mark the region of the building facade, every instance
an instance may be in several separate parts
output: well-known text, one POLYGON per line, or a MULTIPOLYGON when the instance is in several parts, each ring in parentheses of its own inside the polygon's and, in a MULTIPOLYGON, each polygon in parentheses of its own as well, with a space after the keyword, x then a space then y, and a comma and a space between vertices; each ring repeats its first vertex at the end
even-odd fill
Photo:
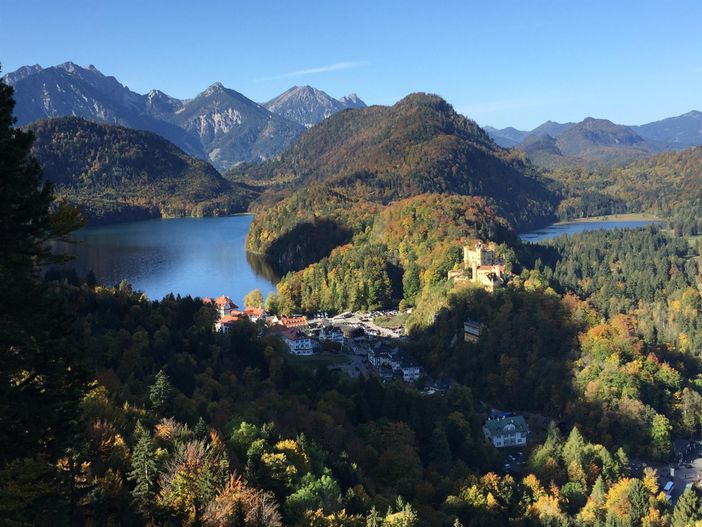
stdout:
POLYGON ((523 416, 515 415, 487 419, 483 427, 484 438, 497 448, 522 446, 526 444, 529 432, 527 423, 523 416))

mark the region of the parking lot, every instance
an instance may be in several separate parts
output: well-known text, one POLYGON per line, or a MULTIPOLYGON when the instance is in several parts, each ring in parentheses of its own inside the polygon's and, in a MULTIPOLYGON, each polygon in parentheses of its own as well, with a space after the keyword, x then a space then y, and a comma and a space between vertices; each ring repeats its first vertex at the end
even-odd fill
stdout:
POLYGON ((527 457, 524 450, 510 449, 505 449, 505 456, 503 466, 505 472, 516 474, 521 474, 525 465, 526 465, 527 457))
MULTIPOLYGON (((678 499, 688 485, 696 486, 702 484, 702 445, 696 444, 683 454, 679 455, 678 461, 666 464, 652 464, 648 465, 657 470, 660 489, 664 488, 667 482, 671 481, 675 484, 670 494, 672 503, 676 503, 678 499), (671 468, 673 474, 671 477, 671 468)), ((639 477, 642 475, 645 464, 633 462, 631 467, 633 475, 639 477)))

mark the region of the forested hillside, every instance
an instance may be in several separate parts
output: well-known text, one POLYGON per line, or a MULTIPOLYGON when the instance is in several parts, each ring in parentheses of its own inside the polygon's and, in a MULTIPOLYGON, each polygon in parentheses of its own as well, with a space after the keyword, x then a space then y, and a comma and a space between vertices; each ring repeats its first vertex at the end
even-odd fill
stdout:
POLYGON ((517 153, 500 148, 475 123, 455 113, 440 97, 414 93, 391 107, 374 107, 335 114, 304 134, 280 159, 257 167, 243 167, 228 177, 267 186, 247 240, 247 250, 262 254, 281 272, 299 271, 319 261, 318 265, 284 279, 279 295, 289 309, 315 310, 314 305, 335 311, 356 307, 387 306, 404 298, 410 305, 427 283, 435 284, 457 261, 460 244, 474 237, 503 239, 509 228, 524 228, 551 219, 559 195, 545 184, 555 187, 517 153), (405 273, 416 275, 427 272, 409 299, 399 285, 405 273), (393 237, 400 224, 408 235, 402 247, 393 237), (372 268, 349 274, 348 269, 357 269, 360 262, 375 262, 372 268), (430 240, 421 240, 414 234, 424 232, 430 240), (409 255, 422 253, 419 263, 409 255), (332 293, 318 291, 323 283, 332 293), (335 297, 334 290, 345 291, 335 297))
POLYGON ((246 187, 228 182, 208 163, 190 156, 156 134, 112 125, 99 124, 81 119, 68 117, 39 121, 27 127, 36 136, 32 152, 42 166, 45 178, 55 185, 57 195, 71 203, 79 205, 91 222, 119 221, 149 217, 190 215, 195 216, 228 214, 245 211, 254 193, 246 187))
POLYGON ((437 194, 425 194, 392 203, 376 216, 371 227, 356 235, 351 243, 333 250, 330 255, 300 271, 290 274, 283 279, 278 288, 281 309, 288 312, 301 311, 312 312, 318 309, 339 312, 347 310, 373 310, 392 307, 402 301, 402 306, 413 307, 423 299, 426 305, 436 306, 445 299, 446 274, 462 259, 462 246, 475 238, 509 241, 514 240, 514 234, 505 220, 495 215, 483 198, 437 194))
MULTIPOLYGON (((518 154, 498 147, 477 124, 456 113, 447 102, 436 96, 417 93, 406 97, 391 107, 373 107, 343 112, 332 116, 307 132, 277 160, 255 167, 243 167, 230 175, 260 182, 272 182, 285 189, 309 188, 313 184, 320 184, 327 193, 336 192, 348 197, 382 204, 424 193, 444 193, 479 196, 491 199, 497 211, 519 228, 542 222, 550 216, 557 199, 544 185, 545 181, 536 170, 518 154)), ((252 238, 251 248, 264 252, 266 244, 252 238)), ((282 232, 292 225, 279 225, 282 232)))
POLYGON ((687 208, 692 201, 699 199, 702 194, 702 147, 695 147, 687 150, 660 154, 649 158, 610 168, 598 167, 564 168, 551 171, 547 175, 563 184, 567 194, 566 198, 559 206, 559 212, 562 217, 575 217, 622 212, 650 211, 667 217, 678 216, 680 208, 687 208))

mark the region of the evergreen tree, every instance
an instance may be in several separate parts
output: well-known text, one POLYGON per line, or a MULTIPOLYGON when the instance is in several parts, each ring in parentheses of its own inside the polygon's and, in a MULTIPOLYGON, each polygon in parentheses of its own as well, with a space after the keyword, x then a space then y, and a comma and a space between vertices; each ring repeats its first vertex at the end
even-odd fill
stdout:
POLYGON ((153 505, 155 494, 155 482, 157 474, 157 465, 156 456, 153 443, 149 431, 138 421, 135 428, 135 434, 136 443, 133 449, 131 457, 131 466, 132 470, 128 473, 128 479, 134 482, 134 487, 131 493, 133 501, 138 511, 145 515, 149 515, 153 505))
MULTIPOLYGON (((50 214, 53 195, 51 184, 42 181, 40 166, 30 155, 33 139, 32 134, 13 127, 13 89, 0 80, 0 403, 0 495, 12 488, 11 495, 19 499, 13 503, 9 497, 3 500, 2 518, 9 523, 27 523, 27 518, 36 517, 36 507, 51 508, 50 499, 67 500, 68 490, 58 484, 56 464, 79 434, 78 404, 85 390, 87 378, 82 354, 73 337, 72 331, 75 320, 75 307, 69 304, 59 287, 49 287, 39 277, 41 265, 59 260, 51 254, 47 242, 51 239, 62 239, 80 224, 78 212, 60 206, 50 214), (34 483, 10 476, 24 465, 40 475, 34 483), (45 471, 37 468, 45 463, 45 471)), ((52 521, 59 525, 62 519, 57 515, 52 521)))
POLYGON ((452 458, 451 452, 446 434, 443 428, 439 425, 437 425, 432 432, 431 439, 431 460, 443 469, 450 466, 452 458))
POLYGON ((163 413, 167 408, 169 402, 172 389, 169 378, 163 370, 160 370, 156 375, 154 381, 149 390, 149 398, 154 409, 159 413, 163 413))
POLYGON ((640 525, 644 517, 648 514, 649 508, 649 493, 643 484, 640 479, 633 479, 628 490, 628 498, 631 505, 631 515, 634 525, 640 525))
POLYGON ((563 447, 562 456, 566 466, 568 466, 574 462, 581 464, 582 462, 582 458, 586 444, 585 440, 577 427, 573 427, 566 442, 563 447))
POLYGON ((686 489, 679 499, 673 511, 672 518, 671 527, 687 527, 695 524, 698 520, 702 520, 702 513, 700 505, 700 501, 696 493, 693 489, 686 489))
POLYGON ((415 262, 411 262, 404 271, 402 279, 403 292, 403 296, 408 305, 415 305, 416 298, 420 291, 421 286, 420 279, 420 268, 415 262))
POLYGON ((194 436, 198 439, 206 439, 209 434, 209 429, 202 416, 200 416, 193 431, 194 436))

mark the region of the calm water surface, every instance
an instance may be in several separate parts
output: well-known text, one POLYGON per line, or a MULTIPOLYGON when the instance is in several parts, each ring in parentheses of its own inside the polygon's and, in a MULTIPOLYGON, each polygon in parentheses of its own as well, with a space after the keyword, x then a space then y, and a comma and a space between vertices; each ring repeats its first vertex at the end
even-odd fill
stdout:
POLYGON ((536 243, 563 235, 570 235, 593 230, 621 228, 636 228, 655 223, 660 223, 660 220, 609 220, 585 222, 568 222, 556 223, 543 228, 520 235, 521 241, 536 243))
POLYGON ((241 305, 244 295, 255 288, 260 288, 265 296, 274 289, 278 278, 260 259, 245 252, 245 239, 253 218, 250 214, 219 218, 187 218, 150 220, 113 225, 85 228, 72 235, 79 243, 67 247, 61 243, 61 251, 75 255, 76 259, 64 266, 75 268, 80 275, 93 270, 98 282, 113 286, 126 278, 135 289, 144 291, 150 299, 158 299, 169 293, 196 296, 216 296, 225 294, 241 305))

